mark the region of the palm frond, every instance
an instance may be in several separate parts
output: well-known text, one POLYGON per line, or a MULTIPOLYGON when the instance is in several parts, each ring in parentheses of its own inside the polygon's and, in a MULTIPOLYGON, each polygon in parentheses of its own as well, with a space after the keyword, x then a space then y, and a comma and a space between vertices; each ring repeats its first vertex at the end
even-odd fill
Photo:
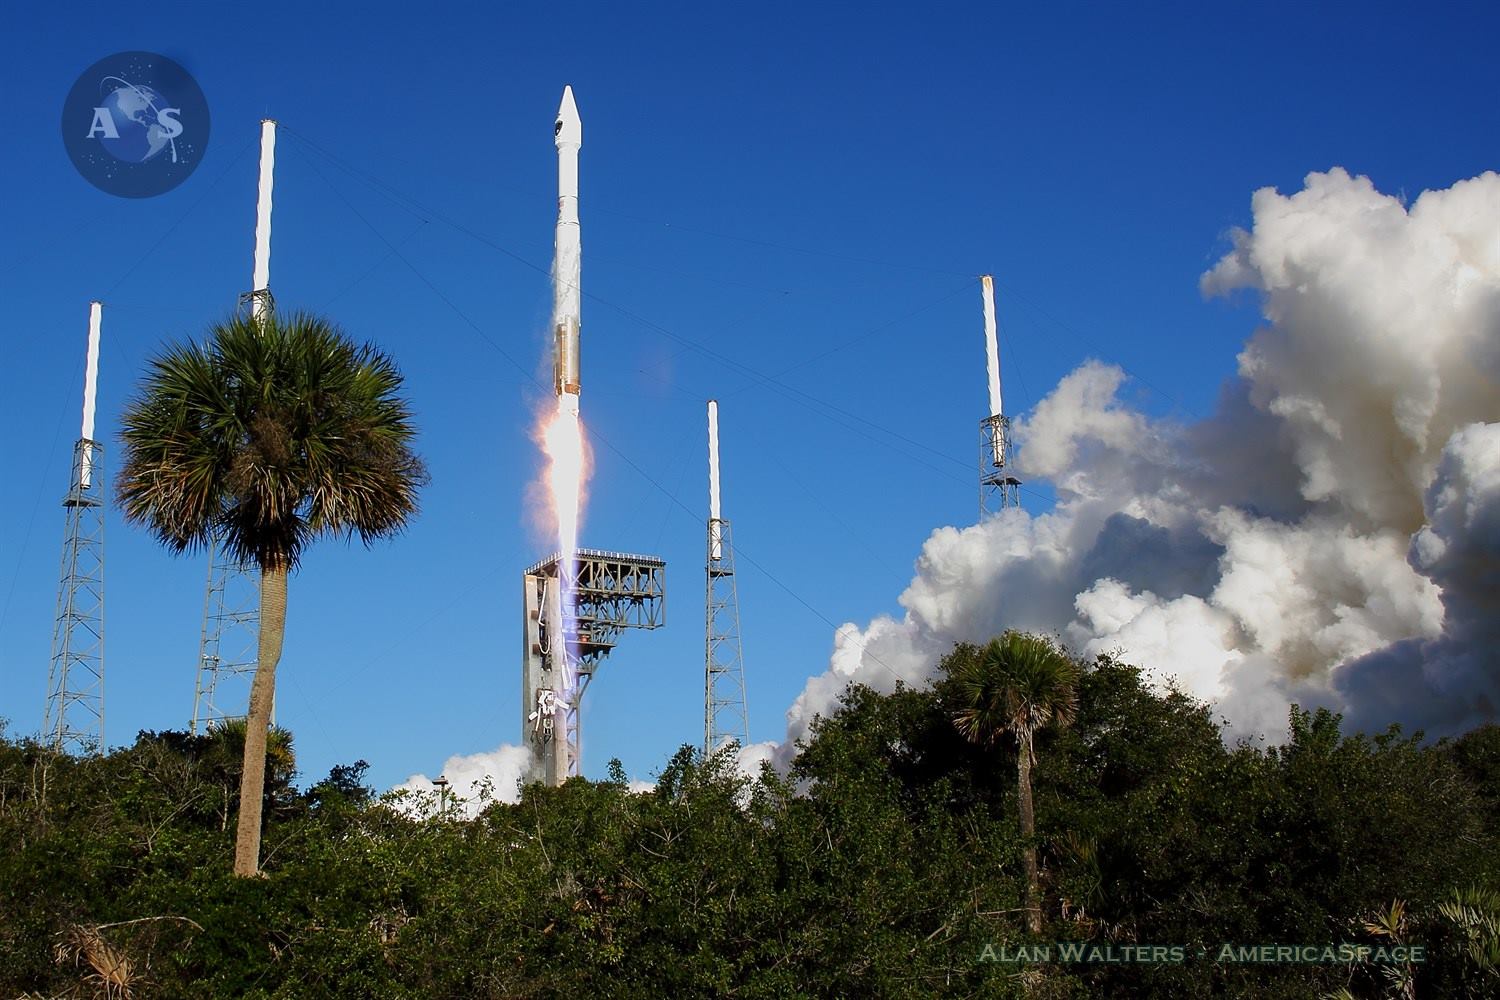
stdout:
POLYGON ((963 707, 955 714, 954 721, 960 732, 976 743, 993 745, 1007 732, 1027 744, 1027 737, 1051 723, 1068 725, 1076 713, 1080 666, 1045 637, 1011 631, 997 637, 955 665, 953 675, 963 707))
POLYGON ((357 535, 367 542, 399 532, 418 509, 418 493, 428 476, 412 447, 416 434, 411 408, 401 396, 402 378, 393 360, 371 345, 358 345, 327 320, 304 313, 273 313, 259 320, 236 316, 213 326, 203 344, 171 345, 150 362, 138 396, 128 405, 123 423, 124 457, 117 492, 127 520, 143 524, 172 552, 191 551, 217 538, 231 556, 268 568, 296 566, 303 549, 317 537, 357 535))

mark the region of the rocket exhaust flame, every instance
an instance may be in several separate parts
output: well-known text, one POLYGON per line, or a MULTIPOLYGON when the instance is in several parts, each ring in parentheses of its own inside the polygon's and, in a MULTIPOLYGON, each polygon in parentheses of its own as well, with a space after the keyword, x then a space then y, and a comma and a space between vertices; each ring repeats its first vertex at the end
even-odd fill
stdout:
POLYGON ((580 689, 575 658, 569 647, 569 639, 576 634, 576 552, 590 458, 578 412, 577 395, 559 395, 557 409, 543 415, 538 437, 547 459, 544 475, 549 511, 554 522, 559 554, 556 603, 549 631, 554 637, 551 652, 555 698, 546 708, 553 714, 553 726, 560 735, 566 730, 568 709, 576 705, 580 689))
POLYGON ((589 457, 578 412, 576 396, 559 396, 556 410, 544 416, 539 438, 547 458, 545 477, 551 513, 555 521, 559 551, 568 558, 576 551, 581 511, 588 471, 589 457))

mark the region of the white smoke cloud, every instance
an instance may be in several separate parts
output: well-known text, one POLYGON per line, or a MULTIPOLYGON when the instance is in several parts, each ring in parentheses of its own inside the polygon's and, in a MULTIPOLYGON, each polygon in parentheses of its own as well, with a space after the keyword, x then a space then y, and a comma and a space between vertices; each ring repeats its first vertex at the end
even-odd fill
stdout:
POLYGON ((1412 539, 1410 558, 1413 564, 1441 588, 1444 613, 1443 630, 1435 636, 1406 639, 1336 669, 1333 680, 1336 690, 1366 697, 1349 699, 1364 713, 1358 719, 1375 727, 1392 718, 1402 718, 1435 731, 1455 731, 1494 720, 1500 712, 1500 514, 1500 423, 1467 426, 1450 439, 1426 499, 1428 522, 1412 539))
POLYGON ((439 775, 448 781, 446 798, 439 796, 437 784, 425 774, 415 774, 393 788, 397 804, 416 814, 433 813, 444 807, 454 808, 470 819, 492 801, 511 803, 519 802, 521 784, 531 766, 532 756, 529 747, 503 744, 492 751, 466 755, 453 755, 446 760, 439 775))
POLYGON ((1124 372, 1092 360, 1071 373, 1014 428, 1024 475, 1053 482, 1059 501, 1044 515, 1009 510, 972 527, 940 527, 927 539, 901 602, 905 614, 838 629, 828 670, 810 681, 788 713, 787 739, 773 754, 784 765, 816 715, 829 713, 850 681, 889 691, 898 679, 920 684, 955 641, 980 641, 1008 627, 1055 634, 1083 654, 1116 651, 1216 706, 1236 734, 1282 735, 1290 701, 1331 705, 1366 727, 1397 721, 1445 733, 1497 718, 1500 691, 1500 423, 1500 297, 1500 176, 1491 173, 1422 196, 1409 207, 1336 169, 1307 176, 1304 189, 1288 197, 1268 188, 1253 195, 1253 228, 1233 233, 1233 248, 1200 282, 1207 297, 1249 290, 1258 295, 1266 323, 1250 337, 1211 417, 1187 426, 1148 418, 1119 399, 1124 372))

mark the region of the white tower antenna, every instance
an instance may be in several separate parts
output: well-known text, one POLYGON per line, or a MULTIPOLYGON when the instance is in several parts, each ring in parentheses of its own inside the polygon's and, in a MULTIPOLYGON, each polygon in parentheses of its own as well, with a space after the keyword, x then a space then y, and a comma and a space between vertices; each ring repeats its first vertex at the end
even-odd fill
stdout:
POLYGON ((983 311, 986 346, 989 404, 991 416, 1003 415, 1003 411, 995 304, 994 299, 993 278, 989 275, 982 275, 981 279, 983 302, 983 311))
POLYGON ((722 556, 722 535, 720 529, 721 514, 719 469, 718 408, 716 400, 709 400, 708 405, 709 453, 709 502, 710 506, 709 527, 709 560, 719 560, 722 556))
POLYGON ((709 437, 709 508, 706 580, 705 687, 705 719, 704 756, 709 756, 732 740, 743 746, 748 745, 748 719, 743 671, 743 657, 730 522, 721 516, 720 495, 718 424, 718 403, 711 399, 707 404, 709 437))
POLYGON ((1003 410, 993 277, 989 275, 981 275, 981 284, 987 368, 989 413, 980 423, 980 519, 994 510, 1019 506, 1020 481, 1011 474, 1009 420, 1003 410))
POLYGON ((269 307, 270 251, 274 169, 275 163, 276 121, 268 119, 261 121, 261 137, 253 275, 251 297, 251 311, 253 319, 260 320, 269 307))
POLYGON ((79 471, 82 489, 89 489, 92 483, 95 419, 97 382, 101 327, 102 305, 98 300, 90 303, 90 316, 83 403, 81 434, 83 460, 79 471))
MULTIPOLYGON (((217 541, 211 543, 193 713, 189 731, 196 733, 209 724, 246 717, 248 707, 248 685, 257 664, 260 596, 257 568, 232 559, 217 541), (239 682, 233 691, 220 690, 220 682, 229 677, 239 682)), ((274 299, 270 290, 270 259, 276 132, 277 122, 268 118, 261 122, 255 234, 251 291, 239 298, 242 304, 248 302, 251 318, 258 323, 274 310, 274 299)))
POLYGON ((42 740, 55 749, 86 753, 104 750, 103 519, 105 503, 95 480, 102 450, 94 439, 96 390, 101 322, 101 302, 91 302, 81 435, 75 445, 69 491, 64 499, 66 523, 42 740))

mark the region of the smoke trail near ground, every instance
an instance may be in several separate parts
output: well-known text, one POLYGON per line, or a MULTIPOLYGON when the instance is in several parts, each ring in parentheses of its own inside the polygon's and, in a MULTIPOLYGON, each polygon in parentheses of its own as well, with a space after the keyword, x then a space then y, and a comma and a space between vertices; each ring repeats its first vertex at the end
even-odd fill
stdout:
POLYGON ((1188 426, 1152 419, 1121 402, 1123 371, 1092 360, 1068 375, 1015 428, 1023 474, 1054 483, 1059 501, 1044 515, 1010 510, 975 526, 938 528, 924 544, 912 582, 899 599, 905 613, 839 629, 828 670, 813 678, 789 710, 786 743, 746 748, 745 757, 787 759, 817 713, 829 713, 850 681, 889 691, 898 678, 920 684, 955 640, 982 640, 1007 627, 1056 633, 1084 655, 1114 650, 1217 706, 1236 734, 1281 735, 1290 701, 1344 710, 1353 725, 1381 728, 1393 720, 1444 734, 1496 719, 1500 708, 1500 366, 1500 177, 1492 172, 1422 196, 1410 207, 1336 168, 1307 176, 1303 190, 1289 196, 1268 188, 1254 193, 1252 229, 1233 233, 1233 249, 1200 280, 1204 295, 1257 294, 1265 322, 1245 344, 1213 416, 1188 426))

